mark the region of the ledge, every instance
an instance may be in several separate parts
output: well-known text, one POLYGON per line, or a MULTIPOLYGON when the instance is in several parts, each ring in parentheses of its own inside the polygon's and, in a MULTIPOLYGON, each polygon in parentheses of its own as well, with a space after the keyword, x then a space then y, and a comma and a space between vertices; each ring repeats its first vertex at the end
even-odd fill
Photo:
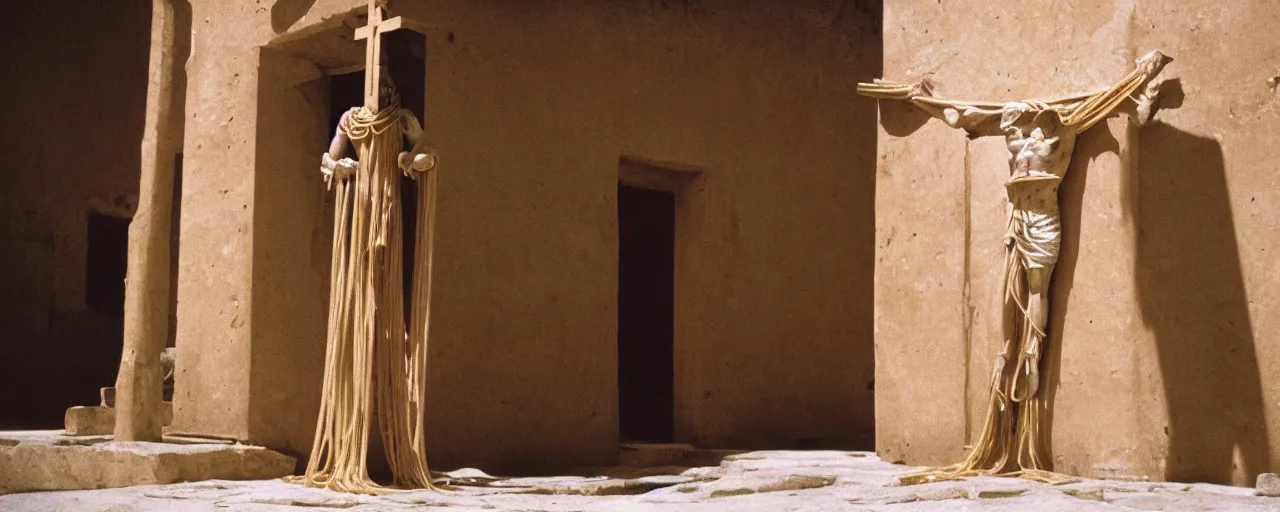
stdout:
POLYGON ((265 448, 236 444, 183 441, 179 438, 166 438, 166 442, 112 442, 108 436, 68 437, 61 431, 30 431, 26 432, 0 432, 0 494, 16 492, 99 489, 208 480, 258 480, 279 478, 291 474, 297 461, 293 458, 265 448))

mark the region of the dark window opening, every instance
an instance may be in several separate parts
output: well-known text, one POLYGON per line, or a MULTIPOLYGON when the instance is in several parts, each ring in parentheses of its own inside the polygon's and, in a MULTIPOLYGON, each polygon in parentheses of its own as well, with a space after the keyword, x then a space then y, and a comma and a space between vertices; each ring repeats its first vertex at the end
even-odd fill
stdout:
POLYGON ((125 282, 127 263, 128 235, 130 219, 90 212, 88 216, 88 232, 86 282, 86 303, 91 310, 117 317, 123 317, 125 282))
POLYGON ((672 193, 620 185, 618 191, 619 238, 618 377, 620 434, 624 441, 668 442, 673 440, 674 390, 673 379, 675 197, 672 193))

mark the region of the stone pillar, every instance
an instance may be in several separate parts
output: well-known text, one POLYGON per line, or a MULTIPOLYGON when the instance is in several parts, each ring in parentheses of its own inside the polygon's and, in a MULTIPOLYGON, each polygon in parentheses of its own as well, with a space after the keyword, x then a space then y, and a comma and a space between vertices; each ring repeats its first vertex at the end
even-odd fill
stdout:
POLYGON ((178 284, 177 352, 175 373, 174 420, 171 428, 173 432, 248 440, 251 371, 251 335, 253 220, 255 208, 254 177, 258 49, 250 45, 257 29, 249 17, 229 4, 200 1, 193 2, 193 20, 199 20, 192 39, 193 47, 187 70, 189 79, 184 154, 183 204, 178 284))
MULTIPOLYGON (((271 13, 222 2, 197 1, 193 18, 203 22, 196 31, 189 69, 190 77, 179 277, 178 346, 173 432, 237 439, 295 455, 305 462, 312 440, 322 384, 333 216, 331 199, 319 174, 319 157, 329 142, 327 80, 313 62, 280 53, 271 43, 279 35, 273 28, 271 13)), ((314 37, 329 42, 350 37, 332 11, 352 8, 328 1, 315 17, 330 20, 325 27, 301 26, 297 30, 328 31, 314 37)), ((315 55, 337 58, 316 49, 315 55)))
POLYGON ((174 77, 178 20, 172 0, 154 0, 147 106, 142 145, 142 165, 138 208, 130 226, 127 276, 125 297, 124 346, 117 382, 118 394, 116 423, 113 436, 119 441, 160 441, 163 423, 161 353, 165 348, 169 326, 171 211, 176 160, 181 138, 181 100, 175 100, 174 77), (179 104, 177 120, 173 119, 175 103, 179 104))

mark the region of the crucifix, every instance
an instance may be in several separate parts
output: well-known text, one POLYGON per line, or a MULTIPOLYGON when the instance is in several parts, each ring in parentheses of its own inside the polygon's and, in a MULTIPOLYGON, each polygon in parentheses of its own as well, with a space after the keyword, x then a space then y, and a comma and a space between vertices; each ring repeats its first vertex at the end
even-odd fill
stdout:
POLYGON ((401 107, 395 84, 382 65, 382 34, 411 25, 402 17, 383 19, 384 0, 368 0, 368 24, 354 31, 356 40, 366 40, 366 73, 364 105, 343 113, 328 150, 321 155, 320 169, 326 183, 335 190, 335 215, 324 382, 314 442, 305 475, 295 479, 311 486, 346 492, 383 493, 392 490, 371 480, 368 471, 369 442, 377 424, 396 488, 436 489, 427 465, 425 438, 426 361, 438 171, 436 154, 425 142, 421 125, 413 112, 401 107), (402 173, 418 181, 418 211, 415 261, 404 263, 400 178, 402 173), (403 287, 405 271, 413 272, 411 310, 406 323, 403 287), (358 159, 344 157, 349 144, 357 149, 358 159), (404 152, 406 138, 412 146, 404 152))
POLYGON ((1048 405, 1040 388, 1040 359, 1046 335, 1051 278, 1062 241, 1057 189, 1068 168, 1076 136, 1117 111, 1124 111, 1140 126, 1153 117, 1159 84, 1152 81, 1171 59, 1156 50, 1137 58, 1135 69, 1112 87, 1054 99, 1002 102, 950 100, 935 96, 931 82, 900 84, 882 80, 857 85, 859 95, 906 102, 952 127, 964 130, 971 136, 1004 135, 1009 153, 1009 178, 1005 185, 1009 207, 1003 243, 1006 247, 1003 319, 1003 347, 996 360, 991 378, 991 395, 984 427, 966 459, 952 466, 930 469, 900 477, 904 483, 918 483, 983 475, 1002 474, 1046 481, 1061 481, 1063 477, 1049 471, 1050 458, 1041 451, 1041 418, 1048 405))
POLYGON ((381 78, 381 72, 382 34, 404 27, 404 17, 398 16, 388 19, 384 19, 382 9, 386 8, 386 0, 368 0, 367 25, 355 30, 355 40, 367 40, 366 47, 365 71, 364 106, 376 111, 379 107, 378 102, 378 90, 381 78))

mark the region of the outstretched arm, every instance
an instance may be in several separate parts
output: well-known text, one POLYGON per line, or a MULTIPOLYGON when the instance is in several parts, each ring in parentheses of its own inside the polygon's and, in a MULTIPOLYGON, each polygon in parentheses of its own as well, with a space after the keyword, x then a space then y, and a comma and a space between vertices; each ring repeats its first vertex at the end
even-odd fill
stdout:
POLYGON ((1137 59, 1135 69, 1113 87, 1088 96, 1077 103, 1064 109, 1063 124, 1080 132, 1086 130, 1098 122, 1120 109, 1128 110, 1134 115, 1139 124, 1143 124, 1151 117, 1155 97, 1158 92, 1157 84, 1150 83, 1172 59, 1156 49, 1137 59))
POLYGON ((873 83, 859 83, 857 87, 858 94, 874 98, 905 101, 954 128, 959 128, 976 135, 1001 135, 1000 125, 1003 104, 990 102, 961 101, 941 99, 933 96, 932 87, 929 82, 923 81, 913 84, 901 84, 876 78, 873 83))
POLYGON ((328 151, 322 154, 321 160, 321 170, 326 186, 332 186, 332 182, 335 177, 339 180, 344 180, 355 174, 358 168, 358 162, 350 158, 342 157, 350 140, 344 130, 349 118, 350 110, 341 117, 328 151))
MULTIPOLYGON (((1118 110, 1130 111, 1141 125, 1151 117, 1158 88, 1152 81, 1171 59, 1158 51, 1152 51, 1137 59, 1137 67, 1117 84, 1107 89, 1048 100, 1027 100, 1023 102, 1035 108, 1056 110, 1060 113, 1064 125, 1080 133, 1118 110)), ((877 79, 872 84, 858 83, 858 94, 871 97, 905 101, 954 127, 979 135, 1001 135, 1000 124, 1003 103, 947 100, 934 97, 928 81, 907 85, 877 79)))
POLYGON ((402 108, 402 131, 405 136, 412 144, 412 149, 408 152, 401 152, 398 156, 398 165, 406 173, 413 171, 421 173, 434 168, 437 162, 437 152, 426 143, 424 132, 415 115, 410 111, 402 108))

